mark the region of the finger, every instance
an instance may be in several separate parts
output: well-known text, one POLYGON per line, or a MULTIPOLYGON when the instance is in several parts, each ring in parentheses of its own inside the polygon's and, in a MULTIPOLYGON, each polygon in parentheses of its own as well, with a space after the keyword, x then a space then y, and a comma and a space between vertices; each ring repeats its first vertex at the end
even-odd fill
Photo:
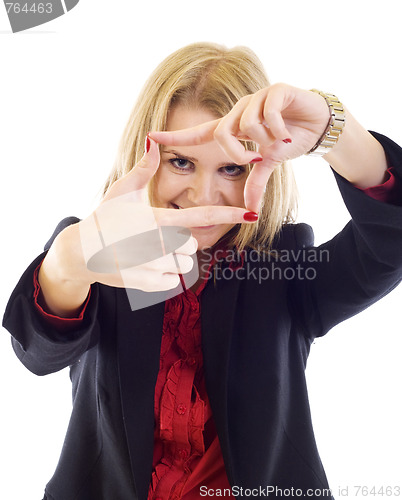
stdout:
MULTIPOLYGON (((181 146, 205 144, 216 139, 222 149, 226 152, 225 142, 229 140, 233 146, 226 149, 232 154, 227 155, 235 162, 237 157, 240 163, 250 163, 257 158, 260 160, 260 156, 254 152, 248 152, 235 137, 228 131, 228 138, 224 129, 222 129, 222 141, 219 133, 217 134, 216 130, 222 120, 227 118, 228 114, 226 117, 201 124, 195 127, 176 131, 150 132, 149 136, 158 143, 165 145, 172 145, 181 146)), ((238 126, 233 129, 239 130, 238 126)), ((248 138, 240 137, 244 139, 248 138)))
POLYGON ((182 274, 190 272, 193 267, 194 263, 194 259, 189 255, 178 254, 174 252, 175 256, 171 253, 137 267, 140 269, 152 271, 156 271, 162 274, 163 273, 182 274))
POLYGON ((260 209, 261 204, 269 178, 277 165, 272 162, 263 161, 261 164, 255 164, 246 181, 244 192, 244 196, 245 204, 248 210, 258 213, 260 209))
POLYGON ((140 161, 124 176, 114 182, 109 190, 105 195, 104 200, 107 200, 133 192, 139 191, 145 188, 157 171, 160 163, 160 156, 158 144, 153 140, 147 137, 146 146, 146 150, 140 161))
POLYGON ((243 216, 249 211, 240 207, 222 206, 203 206, 185 209, 168 209, 154 208, 154 214, 159 226, 179 226, 188 228, 214 225, 221 224, 234 224, 247 222, 243 216))
POLYGON ((162 273, 158 271, 152 271, 148 269, 142 269, 137 267, 122 269, 120 273, 108 274, 98 274, 94 273, 94 280, 112 287, 129 289, 132 288, 141 290, 147 292, 153 292, 164 291, 176 288, 180 283, 179 272, 171 273, 162 273))
POLYGON ((150 138, 160 144, 167 145, 185 146, 186 145, 197 145, 206 143, 212 141, 214 138, 214 131, 220 120, 220 119, 206 122, 197 126, 176 131, 150 132, 149 134, 150 138))
POLYGON ((175 252, 175 255, 174 255, 177 267, 177 271, 181 274, 186 274, 190 272, 193 268, 196 261, 196 259, 190 256, 177 254, 175 252))
POLYGON ((128 175, 131 173, 133 178, 131 181, 134 187, 139 190, 145 188, 157 171, 159 167, 160 161, 160 157, 159 148, 157 143, 147 136, 146 143, 146 151, 141 159, 132 170, 128 175))
POLYGON ((282 114, 283 110, 289 105, 291 97, 289 94, 289 86, 275 85, 268 89, 263 112, 264 123, 268 126, 273 136, 278 140, 284 140, 292 138, 288 130, 283 119, 282 114))
POLYGON ((125 288, 133 288, 141 290, 145 292, 153 292, 164 291, 176 288, 180 283, 180 278, 178 272, 170 273, 162 273, 158 271, 152 271, 148 269, 134 268, 126 269, 121 273, 125 288))
POLYGON ((186 243, 175 250, 175 254, 191 255, 195 254, 198 248, 198 243, 196 239, 192 236, 186 241, 186 243))
POLYGON ((214 137, 227 156, 233 161, 239 164, 251 163, 258 160, 262 157, 254 151, 247 151, 243 145, 239 142, 239 138, 251 140, 248 136, 244 134, 240 128, 240 123, 242 115, 248 104, 252 96, 246 96, 238 101, 229 113, 221 119, 215 130, 214 137))
POLYGON ((242 113, 239 124, 239 131, 242 136, 244 136, 260 145, 269 146, 275 142, 276 138, 271 133, 269 129, 264 122, 263 111, 266 97, 268 89, 263 89, 252 95, 247 105, 242 113))

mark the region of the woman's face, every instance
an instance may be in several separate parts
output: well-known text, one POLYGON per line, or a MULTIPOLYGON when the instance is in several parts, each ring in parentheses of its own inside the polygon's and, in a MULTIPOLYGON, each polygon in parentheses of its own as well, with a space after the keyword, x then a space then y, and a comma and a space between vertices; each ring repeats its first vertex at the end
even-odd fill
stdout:
MULTIPOLYGON (((155 184, 154 197, 156 206, 174 209, 182 209, 210 205, 219 205, 244 207, 244 186, 248 174, 246 166, 234 164, 215 141, 206 144, 191 146, 163 146, 161 156, 161 162, 155 177, 155 184)), ((167 130, 177 130, 195 126, 201 123, 216 119, 209 111, 184 107, 179 105, 171 110, 168 117, 167 130)), ((207 227, 194 227, 190 228, 193 235, 197 240, 199 250, 212 246, 234 226, 230 224, 221 224, 207 227)))

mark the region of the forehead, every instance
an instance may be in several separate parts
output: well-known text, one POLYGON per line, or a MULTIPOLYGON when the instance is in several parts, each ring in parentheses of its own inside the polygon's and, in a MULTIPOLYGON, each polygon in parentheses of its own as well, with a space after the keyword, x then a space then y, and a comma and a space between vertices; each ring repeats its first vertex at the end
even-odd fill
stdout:
POLYGON ((206 109, 189 107, 179 105, 172 108, 169 112, 167 122, 167 130, 178 130, 193 127, 205 122, 210 121, 216 119, 216 116, 206 109))
MULTIPOLYGON (((236 165, 233 161, 223 150, 215 140, 203 144, 182 146, 163 146, 162 151, 167 153, 172 152, 179 156, 185 156, 206 168, 214 169, 226 165, 236 165)), ((204 108, 199 108, 177 105, 170 110, 167 122, 167 130, 180 130, 186 128, 190 128, 212 120, 216 120, 217 116, 204 108)))
MULTIPOLYGON (((212 168, 218 164, 231 163, 230 159, 215 141, 203 144, 195 145, 163 147, 163 151, 168 152, 174 150, 175 154, 194 158, 196 162, 212 168)), ((212 113, 205 109, 201 108, 190 107, 182 105, 176 105, 169 111, 167 123, 167 130, 179 130, 196 126, 217 118, 212 113)))

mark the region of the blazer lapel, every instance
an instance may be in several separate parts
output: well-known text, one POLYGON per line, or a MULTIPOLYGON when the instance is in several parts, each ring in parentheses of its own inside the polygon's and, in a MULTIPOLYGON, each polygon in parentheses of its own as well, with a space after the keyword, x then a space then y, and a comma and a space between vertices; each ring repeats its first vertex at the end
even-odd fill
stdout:
POLYGON ((214 283, 212 279, 204 290, 202 297, 201 311, 202 339, 206 387, 211 405, 215 423, 219 437, 227 474, 230 482, 234 484, 234 479, 232 474, 231 453, 229 444, 228 427, 228 380, 231 338, 234 327, 235 310, 239 289, 239 281, 235 279, 227 280, 223 279, 214 283))
MULTIPOLYGON (((154 428, 154 393, 159 367, 164 310, 165 303, 163 302, 133 312, 130 308, 123 289, 117 301, 117 341, 120 387, 125 428, 135 486, 140 500, 146 500, 152 471, 154 428)), ((201 316, 205 380, 229 480, 233 485, 228 434, 228 378, 230 345, 232 332, 234 327, 234 314, 239 288, 239 280, 232 279, 218 281, 215 285, 212 279, 202 293, 201 316)))
POLYGON ((118 300, 118 335, 117 342, 120 385, 124 422, 134 480, 139 500, 146 500, 152 472, 154 430, 154 393, 159 367, 160 352, 164 311, 164 302, 159 303, 133 312, 127 302, 127 297, 123 297, 124 289, 122 295, 118 300))

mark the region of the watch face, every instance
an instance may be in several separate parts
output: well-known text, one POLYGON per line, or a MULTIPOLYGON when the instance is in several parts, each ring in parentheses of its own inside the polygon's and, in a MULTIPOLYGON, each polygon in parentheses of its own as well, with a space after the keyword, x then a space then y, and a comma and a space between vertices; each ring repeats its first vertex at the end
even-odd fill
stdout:
POLYGON ((53 20, 69 11, 78 4, 79 0, 64 0, 64 6, 62 0, 45 0, 41 1, 33 0, 26 0, 19 2, 9 2, 8 0, 4 0, 4 3, 12 30, 15 33, 35 27, 53 20))

